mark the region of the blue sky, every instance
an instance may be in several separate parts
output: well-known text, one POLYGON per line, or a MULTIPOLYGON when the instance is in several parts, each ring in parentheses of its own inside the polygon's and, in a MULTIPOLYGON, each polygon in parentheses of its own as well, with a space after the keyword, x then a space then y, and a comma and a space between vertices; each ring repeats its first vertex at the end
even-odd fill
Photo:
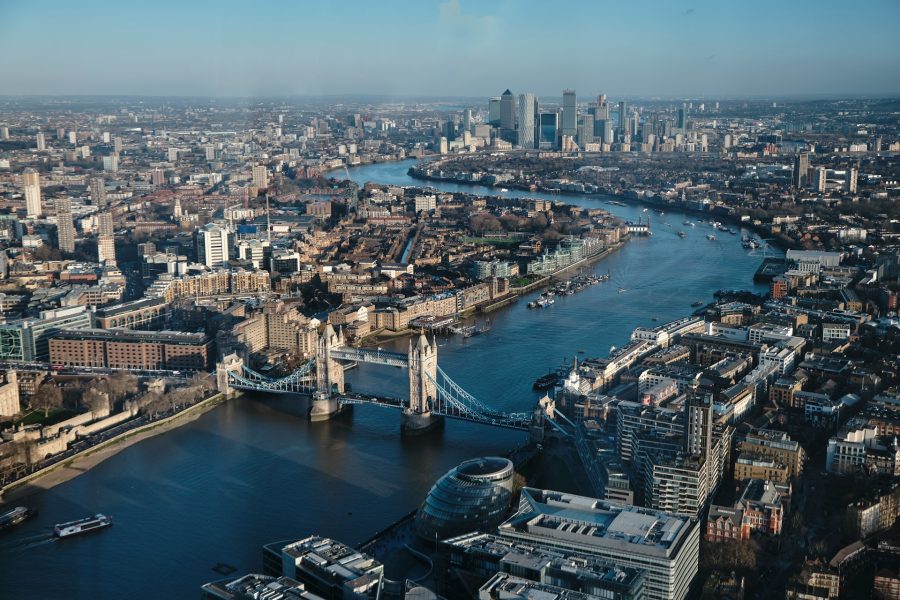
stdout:
POLYGON ((900 94, 900 0, 692 0, 682 1, 464 0, 221 1, 0 0, 0 94, 309 95, 358 93, 403 96, 489 96, 507 89, 557 96, 563 87, 574 87, 580 95, 729 97, 743 96, 900 94))

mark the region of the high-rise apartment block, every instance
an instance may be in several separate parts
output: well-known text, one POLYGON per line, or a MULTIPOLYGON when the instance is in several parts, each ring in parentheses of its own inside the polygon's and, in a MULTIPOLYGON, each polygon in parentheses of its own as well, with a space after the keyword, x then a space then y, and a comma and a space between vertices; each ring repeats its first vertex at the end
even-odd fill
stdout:
POLYGON ((268 188, 268 169, 263 165, 257 165, 253 167, 252 172, 253 185, 260 189, 268 188))
POLYGON ((63 198, 55 200, 55 208, 57 224, 58 244, 60 251, 67 253, 73 253, 75 249, 75 233, 71 209, 71 201, 67 198, 63 198))
POLYGON ((23 183, 23 192, 25 197, 26 207, 26 213, 28 218, 40 218, 42 215, 40 177, 39 173, 33 169, 26 169, 23 173, 22 177, 23 183))

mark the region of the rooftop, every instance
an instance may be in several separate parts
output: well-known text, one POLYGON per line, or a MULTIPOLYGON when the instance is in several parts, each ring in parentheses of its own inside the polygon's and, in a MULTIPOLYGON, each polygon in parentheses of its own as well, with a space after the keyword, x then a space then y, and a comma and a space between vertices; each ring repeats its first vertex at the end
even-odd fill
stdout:
POLYGON ((518 512, 499 527, 498 531, 501 535, 523 533, 550 539, 563 540, 582 546, 662 557, 667 557, 675 551, 692 526, 690 519, 655 510, 553 491, 523 488, 518 512))

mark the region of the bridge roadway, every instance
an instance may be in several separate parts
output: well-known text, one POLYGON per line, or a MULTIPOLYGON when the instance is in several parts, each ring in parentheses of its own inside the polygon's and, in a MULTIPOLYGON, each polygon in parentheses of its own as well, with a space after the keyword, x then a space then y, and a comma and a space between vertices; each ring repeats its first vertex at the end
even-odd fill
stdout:
POLYGON ((380 350, 376 350, 348 347, 331 349, 330 354, 332 358, 339 360, 354 362, 363 362, 367 363, 406 368, 409 366, 409 357, 405 354, 380 350))
MULTIPOLYGON (((495 413, 474 415, 469 412, 456 409, 451 406, 443 406, 434 411, 435 415, 457 420, 488 425, 521 431, 528 431, 531 423, 530 414, 522 413, 518 419, 509 417, 514 416, 501 413, 495 413)), ((370 405, 401 410, 407 407, 407 402, 398 398, 375 396, 365 394, 345 393, 338 396, 338 403, 343 406, 350 405, 370 405)))

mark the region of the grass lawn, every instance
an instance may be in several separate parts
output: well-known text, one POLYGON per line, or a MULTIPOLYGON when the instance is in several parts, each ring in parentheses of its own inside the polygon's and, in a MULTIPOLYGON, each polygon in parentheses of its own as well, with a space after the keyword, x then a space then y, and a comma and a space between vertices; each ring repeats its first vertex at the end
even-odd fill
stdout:
POLYGON ((48 411, 48 415, 45 419, 43 409, 38 409, 34 410, 25 416, 21 421, 22 425, 30 425, 34 424, 51 425, 59 422, 78 414, 78 411, 70 409, 63 408, 59 409, 52 409, 48 411))

